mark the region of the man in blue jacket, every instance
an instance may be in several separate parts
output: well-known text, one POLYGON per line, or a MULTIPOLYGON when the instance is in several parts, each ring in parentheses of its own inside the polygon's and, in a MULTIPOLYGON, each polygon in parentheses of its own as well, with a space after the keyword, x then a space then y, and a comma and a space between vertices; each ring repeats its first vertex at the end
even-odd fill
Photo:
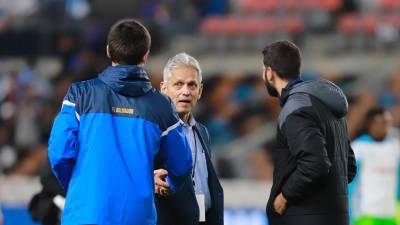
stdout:
POLYGON ((162 179, 169 173, 165 170, 161 169, 155 171, 156 193, 156 204, 158 216, 157 225, 195 225, 199 224, 216 225, 223 225, 223 191, 210 159, 211 154, 210 141, 210 136, 205 126, 195 120, 192 112, 201 96, 203 87, 201 69, 197 60, 186 53, 181 53, 169 59, 164 69, 164 77, 161 86, 161 91, 171 98, 175 106, 177 112, 181 120, 184 125, 183 129, 192 151, 193 166, 192 177, 192 183, 187 183, 181 192, 168 196, 169 184, 162 179))
POLYGON ((62 217, 62 224, 152 225, 156 224, 156 212, 154 204, 154 192, 153 163, 155 156, 159 154, 163 165, 169 173, 167 180, 174 192, 189 181, 192 163, 190 149, 186 140, 178 117, 175 113, 171 101, 152 87, 148 76, 142 67, 147 60, 150 46, 150 36, 146 28, 136 20, 128 19, 117 22, 111 29, 107 38, 107 54, 113 64, 99 74, 98 78, 72 84, 64 99, 61 110, 54 122, 49 142, 48 154, 54 173, 67 192, 65 208, 62 217))

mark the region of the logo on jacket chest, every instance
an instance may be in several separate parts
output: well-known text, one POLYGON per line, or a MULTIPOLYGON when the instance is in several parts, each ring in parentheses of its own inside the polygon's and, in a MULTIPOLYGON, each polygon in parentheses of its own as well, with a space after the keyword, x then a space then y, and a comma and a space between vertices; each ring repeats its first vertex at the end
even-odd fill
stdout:
POLYGON ((117 107, 112 107, 112 112, 115 113, 122 114, 126 114, 133 115, 135 111, 133 108, 129 108, 117 107))

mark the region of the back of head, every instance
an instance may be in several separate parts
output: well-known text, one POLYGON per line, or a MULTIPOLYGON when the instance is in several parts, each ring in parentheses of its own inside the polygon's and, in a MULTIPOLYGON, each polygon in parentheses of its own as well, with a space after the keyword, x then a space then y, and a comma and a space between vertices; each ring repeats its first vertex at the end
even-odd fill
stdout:
POLYGON ((298 78, 300 74, 301 61, 301 57, 299 48, 293 43, 289 41, 278 41, 270 44, 265 47, 262 52, 264 57, 264 63, 265 67, 269 67, 276 72, 279 77, 285 80, 290 80, 298 78))
POLYGON ((151 38, 149 33, 147 29, 139 22, 133 19, 125 19, 119 21, 112 26, 108 34, 107 38, 108 52, 110 59, 114 62, 119 64, 136 65, 143 63, 143 56, 149 51, 151 43, 151 38))

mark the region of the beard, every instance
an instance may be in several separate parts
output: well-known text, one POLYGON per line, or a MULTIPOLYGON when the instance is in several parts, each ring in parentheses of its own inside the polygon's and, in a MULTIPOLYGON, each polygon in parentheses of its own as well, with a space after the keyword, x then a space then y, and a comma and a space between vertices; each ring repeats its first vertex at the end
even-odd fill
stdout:
POLYGON ((277 87, 275 87, 270 83, 266 80, 265 79, 265 84, 268 94, 272 97, 279 97, 279 94, 276 88, 277 87))

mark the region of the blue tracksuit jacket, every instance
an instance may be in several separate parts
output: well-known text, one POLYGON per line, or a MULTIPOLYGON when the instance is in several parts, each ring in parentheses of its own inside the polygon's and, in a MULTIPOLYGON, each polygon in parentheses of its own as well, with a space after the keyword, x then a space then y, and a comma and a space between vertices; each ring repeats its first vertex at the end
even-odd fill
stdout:
POLYGON ((156 223, 156 213, 154 203, 153 161, 157 153, 163 159, 164 165, 169 172, 168 180, 173 190, 177 190, 185 182, 190 182, 190 174, 192 163, 190 149, 182 131, 182 127, 172 105, 170 100, 152 87, 146 73, 140 66, 110 66, 95 79, 72 84, 69 89, 64 99, 61 111, 54 122, 49 141, 48 155, 53 171, 62 185, 67 191, 66 203, 62 218, 62 225, 77 224, 140 225, 152 225, 156 223))

